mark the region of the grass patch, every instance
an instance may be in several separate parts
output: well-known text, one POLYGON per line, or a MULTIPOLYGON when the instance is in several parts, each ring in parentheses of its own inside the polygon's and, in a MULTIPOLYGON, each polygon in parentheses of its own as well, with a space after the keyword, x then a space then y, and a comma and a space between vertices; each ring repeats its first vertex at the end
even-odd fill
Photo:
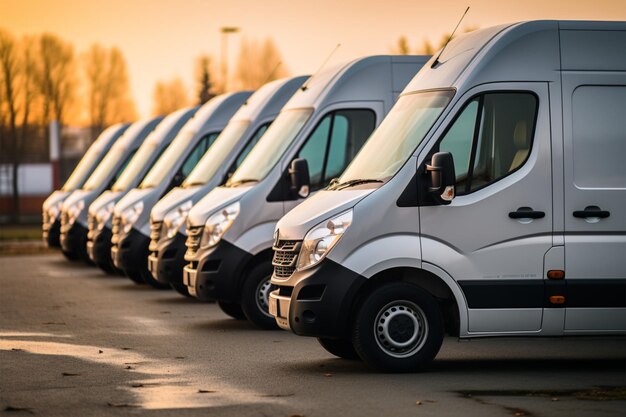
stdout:
POLYGON ((41 225, 37 224, 38 225, 0 225, 0 242, 13 241, 25 241, 42 240, 42 234, 41 225))

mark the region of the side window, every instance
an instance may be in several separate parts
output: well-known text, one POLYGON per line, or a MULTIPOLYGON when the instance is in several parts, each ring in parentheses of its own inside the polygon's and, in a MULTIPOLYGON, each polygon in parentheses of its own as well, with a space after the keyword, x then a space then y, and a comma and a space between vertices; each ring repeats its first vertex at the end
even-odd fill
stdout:
POLYGON ((202 138, 196 145, 193 149, 189 154, 183 164, 181 170, 183 177, 186 178, 206 152, 215 141, 219 134, 220 133, 210 133, 202 138))
POLYGON ((322 188, 324 162, 331 124, 332 118, 332 113, 324 117, 317 126, 308 138, 306 142, 298 154, 298 158, 303 158, 307 160, 308 164, 311 186, 311 190, 316 190, 322 188))
POLYGON ((369 110, 343 110, 335 113, 332 132, 330 140, 330 145, 324 175, 324 186, 328 185, 332 179, 338 177, 361 149, 375 128, 375 113, 369 110))
POLYGON ((247 156, 252 149, 258 142, 270 125, 272 123, 266 123, 258 128, 258 129, 253 136, 246 145, 237 158, 233 166, 230 171, 232 174, 238 168, 247 156))
POLYGON ((453 155, 457 182, 456 186, 458 195, 466 194, 499 180, 521 167, 530 153, 533 132, 536 120, 537 106, 537 97, 530 93, 521 92, 517 93, 489 93, 473 98, 463 109, 440 141, 439 150, 449 152, 453 155))
POLYGON ((312 191, 318 190, 327 186, 332 179, 339 176, 360 150, 375 128, 375 113, 370 110, 340 110, 326 115, 311 134, 297 156, 306 159, 308 163, 312 191))

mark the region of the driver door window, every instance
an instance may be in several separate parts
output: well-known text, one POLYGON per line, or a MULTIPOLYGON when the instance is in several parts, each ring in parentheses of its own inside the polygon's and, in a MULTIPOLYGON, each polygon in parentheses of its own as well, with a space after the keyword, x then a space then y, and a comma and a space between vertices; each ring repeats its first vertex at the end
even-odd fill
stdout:
POLYGON ((200 140, 189 154, 182 165, 181 170, 184 179, 186 178, 200 160, 202 157, 214 142, 219 135, 219 131, 214 133, 211 133, 205 136, 200 140))
POLYGON ((456 179, 456 194, 461 195, 475 191, 495 182, 520 168, 524 163, 530 153, 537 111, 537 97, 531 93, 520 92, 516 93, 489 93, 473 98, 464 108, 439 143, 439 150, 451 153, 454 160, 456 179))

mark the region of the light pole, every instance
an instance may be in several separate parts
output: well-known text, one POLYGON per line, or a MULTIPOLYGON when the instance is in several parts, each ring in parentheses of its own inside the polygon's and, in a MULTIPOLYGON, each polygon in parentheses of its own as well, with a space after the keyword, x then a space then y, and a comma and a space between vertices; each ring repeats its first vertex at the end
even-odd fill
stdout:
POLYGON ((222 35, 221 44, 221 68, 222 92, 226 92, 227 88, 228 76, 228 51, 227 53, 228 45, 228 34, 236 33, 240 31, 238 27, 222 27, 220 30, 222 35))

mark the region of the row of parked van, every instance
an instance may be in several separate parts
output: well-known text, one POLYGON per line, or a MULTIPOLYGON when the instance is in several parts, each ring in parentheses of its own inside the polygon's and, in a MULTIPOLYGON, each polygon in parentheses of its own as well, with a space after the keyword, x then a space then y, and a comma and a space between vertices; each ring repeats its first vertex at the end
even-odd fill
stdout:
POLYGON ((359 358, 386 371, 412 371, 434 359, 446 332, 459 337, 595 335, 624 334, 626 324, 626 22, 535 21, 487 28, 458 37, 436 56, 375 56, 358 59, 314 74, 270 82, 255 92, 221 94, 199 108, 184 109, 166 116, 108 128, 95 141, 61 190, 54 192, 44 204, 44 238, 50 246, 59 246, 68 259, 82 259, 103 269, 158 288, 172 288, 185 296, 215 301, 227 315, 267 328, 281 327, 300 335, 316 337, 324 349, 341 358, 359 358))

